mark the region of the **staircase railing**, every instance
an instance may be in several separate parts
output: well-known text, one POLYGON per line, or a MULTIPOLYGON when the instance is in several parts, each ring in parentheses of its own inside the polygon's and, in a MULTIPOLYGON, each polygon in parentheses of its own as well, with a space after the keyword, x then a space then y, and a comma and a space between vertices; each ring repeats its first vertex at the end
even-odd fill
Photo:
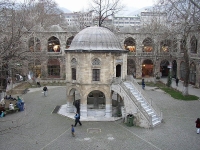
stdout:
POLYGON ((150 126, 152 126, 152 118, 145 110, 141 105, 142 104, 135 99, 137 98, 133 98, 131 97, 135 97, 132 93, 125 85, 121 79, 122 78, 113 78, 113 82, 111 83, 116 84, 117 84, 121 86, 123 91, 125 92, 134 104, 138 108, 138 112, 139 110, 144 117, 145 117, 148 122, 149 122, 150 126))
POLYGON ((130 81, 136 88, 134 89, 138 91, 136 92, 139 92, 141 97, 147 101, 147 102, 151 107, 155 113, 159 116, 160 120, 164 119, 162 118, 163 116, 162 117, 162 112, 153 101, 151 98, 147 98, 149 97, 146 92, 142 89, 141 85, 138 84, 135 79, 131 76, 127 76, 126 79, 126 81, 130 81))

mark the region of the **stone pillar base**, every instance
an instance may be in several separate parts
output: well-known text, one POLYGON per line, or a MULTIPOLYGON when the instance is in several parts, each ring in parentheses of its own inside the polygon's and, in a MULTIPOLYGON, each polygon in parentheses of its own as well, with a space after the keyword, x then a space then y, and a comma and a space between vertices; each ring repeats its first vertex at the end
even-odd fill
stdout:
POLYGON ((66 112, 69 113, 74 113, 74 105, 72 103, 68 102, 67 103, 67 107, 66 112))
POLYGON ((81 104, 80 109, 80 115, 83 117, 87 117, 87 105, 83 104, 81 104))
POLYGON ((106 107, 105 113, 105 117, 112 117, 112 105, 110 104, 106 104, 105 109, 106 107))

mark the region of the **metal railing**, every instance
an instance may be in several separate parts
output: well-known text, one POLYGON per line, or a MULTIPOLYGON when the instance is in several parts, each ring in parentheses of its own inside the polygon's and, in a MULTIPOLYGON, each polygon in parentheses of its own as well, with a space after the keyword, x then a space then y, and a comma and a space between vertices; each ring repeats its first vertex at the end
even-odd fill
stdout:
POLYGON ((128 103, 130 104, 130 102, 138 108, 137 110, 139 111, 141 115, 143 115, 145 119, 149 122, 150 126, 152 126, 152 122, 151 118, 152 119, 151 117, 145 110, 141 105, 141 103, 137 101, 137 100, 130 90, 126 87, 122 79, 120 78, 113 78, 112 83, 116 85, 119 85, 121 87, 121 91, 122 91, 127 95, 128 99, 128 103))
MULTIPOLYGON (((140 102, 138 102, 133 94, 126 86, 121 78, 113 78, 112 84, 117 84, 121 86, 123 91, 126 93, 131 100, 136 106, 143 116, 147 119, 151 126, 152 124, 152 116, 148 114, 144 108, 142 107, 140 102), (132 98, 133 97, 135 98, 132 98)), ((130 83, 131 83, 133 87, 135 87, 136 92, 138 92, 140 97, 147 103, 148 103, 151 108, 158 117, 159 117, 160 121, 162 120, 162 112, 156 105, 152 100, 153 99, 148 99, 148 97, 146 93, 147 92, 144 92, 140 85, 134 80, 132 76, 127 76, 126 79, 126 81, 130 81, 130 83)))
POLYGON ((142 98, 149 104, 151 108, 158 117, 159 115, 159 117, 162 121, 162 112, 153 101, 151 98, 147 98, 149 97, 146 92, 142 89, 141 85, 138 84, 135 79, 131 76, 127 76, 126 79, 126 81, 130 81, 133 85, 134 88, 135 86, 135 90, 139 93, 140 93, 141 98, 142 98))

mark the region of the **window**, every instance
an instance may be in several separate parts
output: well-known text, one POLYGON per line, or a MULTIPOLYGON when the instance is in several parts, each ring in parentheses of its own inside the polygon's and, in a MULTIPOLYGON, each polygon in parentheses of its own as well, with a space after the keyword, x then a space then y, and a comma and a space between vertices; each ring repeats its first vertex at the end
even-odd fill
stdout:
POLYGON ((76 80, 76 68, 72 68, 72 80, 76 80))
POLYGON ((48 77, 51 78, 59 78, 60 76, 60 63, 58 59, 52 59, 48 60, 48 77))
POLYGON ((53 66, 48 66, 48 73, 49 77, 59 77, 60 75, 60 66, 58 66, 54 65, 56 66, 51 65, 53 66))
POLYGON ((100 81, 100 69, 93 69, 93 73, 92 71, 93 74, 92 77, 93 75, 92 80, 95 81, 100 81))
POLYGON ((77 65, 77 62, 75 58, 74 57, 71 61, 71 65, 77 65))
POLYGON ((101 62, 100 61, 98 58, 95 58, 94 60, 93 58, 92 65, 100 65, 101 62))

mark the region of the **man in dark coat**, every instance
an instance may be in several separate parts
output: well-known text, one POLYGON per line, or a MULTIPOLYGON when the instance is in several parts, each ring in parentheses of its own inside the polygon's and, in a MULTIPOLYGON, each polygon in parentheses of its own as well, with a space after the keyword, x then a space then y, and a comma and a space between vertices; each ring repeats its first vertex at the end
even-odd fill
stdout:
POLYGON ((176 78, 176 86, 178 86, 179 80, 180 79, 176 78))
POLYGON ((74 127, 76 127, 77 123, 79 123, 81 127, 82 123, 80 121, 80 116, 77 112, 75 116, 74 115, 75 119, 75 123, 74 127))

